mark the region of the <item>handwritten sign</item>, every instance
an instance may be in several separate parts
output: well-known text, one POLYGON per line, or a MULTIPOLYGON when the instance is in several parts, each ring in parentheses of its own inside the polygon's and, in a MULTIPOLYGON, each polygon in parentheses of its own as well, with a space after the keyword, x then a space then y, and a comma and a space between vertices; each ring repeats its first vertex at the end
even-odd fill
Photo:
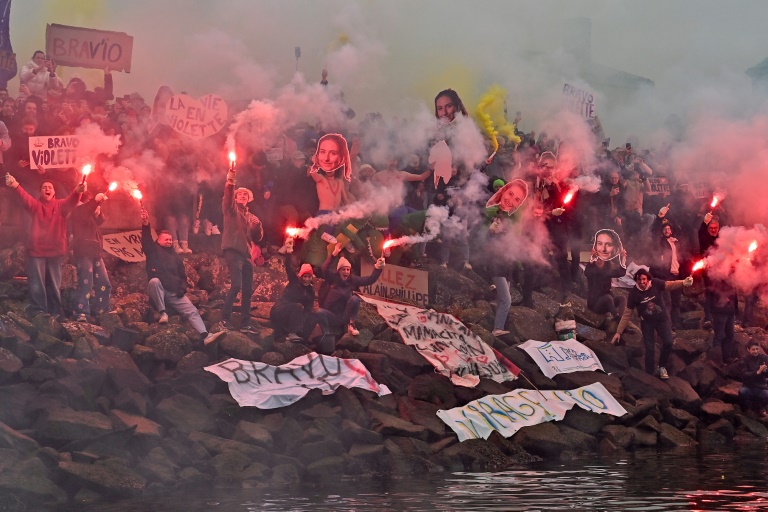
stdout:
POLYGON ((706 182, 697 182, 693 184, 693 194, 696 198, 701 199, 707 198, 711 196, 710 184, 706 182))
POLYGON ((106 252, 128 262, 138 262, 145 261, 146 257, 141 248, 141 230, 134 230, 125 232, 112 234, 103 236, 103 247, 106 252))
POLYGON ((283 147, 276 147, 270 148, 265 149, 266 158, 268 162, 273 163, 278 163, 284 159, 284 152, 283 147))
POLYGON ((530 426, 549 421, 558 421, 563 419, 567 411, 575 405, 591 412, 621 416, 627 412, 600 382, 572 390, 547 390, 537 391, 525 389, 518 389, 502 395, 489 395, 469 403, 463 407, 437 411, 437 416, 456 433, 460 441, 471 439, 488 438, 493 431, 498 431, 505 437, 509 437, 525 426, 530 426))
POLYGON ((586 119, 594 119, 596 110, 596 104, 594 94, 588 90, 579 88, 565 82, 562 93, 564 105, 566 109, 577 114, 586 119))
POLYGON ((312 353, 298 357, 285 365, 274 366, 263 363, 230 358, 226 361, 204 368, 228 383, 231 395, 241 407, 250 406, 266 409, 271 409, 287 406, 301 399, 312 389, 320 389, 324 395, 332 394, 341 386, 349 388, 356 387, 375 392, 380 396, 392 393, 386 386, 378 384, 359 360, 353 359, 344 359, 312 353))
POLYGON ((390 327, 397 330, 406 345, 412 346, 442 374, 450 378, 455 385, 473 387, 479 384, 480 377, 488 378, 498 382, 510 381, 515 379, 520 370, 501 354, 494 350, 452 315, 416 307, 385 302, 362 296, 363 300, 376 306, 378 312, 390 327))
POLYGON ((76 167, 79 163, 79 154, 78 149, 80 142, 78 136, 68 135, 64 136, 53 136, 29 137, 29 160, 31 169, 37 169, 40 164, 47 169, 76 167))
MULTIPOLYGON (((362 288, 361 293, 369 296, 409 303, 422 307, 426 307, 429 298, 428 293, 428 278, 430 274, 426 271, 388 264, 384 268, 379 279, 373 284, 362 288)), ((370 275, 373 271, 373 265, 364 259, 361 264, 361 275, 370 275)))
POLYGON ((166 105, 166 114, 169 125, 178 133, 197 139, 208 137, 215 134, 223 128, 227 120, 227 104, 219 95, 209 94, 197 99, 185 94, 179 94, 169 98, 166 105))
POLYGON ((108 67, 112 70, 130 72, 131 64, 133 37, 125 33, 108 31, 54 24, 48 24, 46 30, 46 51, 49 57, 58 64, 66 66, 89 68, 104 69, 108 67))
POLYGON ((651 177, 647 179, 650 186, 650 192, 647 193, 647 195, 670 195, 670 187, 669 183, 668 178, 664 177, 651 177))
POLYGON ((545 376, 551 378, 560 373, 569 373, 579 371, 587 371, 604 370, 602 365, 593 351, 581 343, 573 339, 545 342, 530 340, 516 347, 525 351, 537 364, 545 376))

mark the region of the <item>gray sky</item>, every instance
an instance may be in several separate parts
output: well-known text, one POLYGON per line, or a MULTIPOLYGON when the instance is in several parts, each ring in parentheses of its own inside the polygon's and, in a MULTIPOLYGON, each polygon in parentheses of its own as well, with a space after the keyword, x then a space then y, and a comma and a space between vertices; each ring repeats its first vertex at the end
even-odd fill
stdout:
MULTIPOLYGON (((140 91, 148 100, 161 83, 197 95, 214 92, 243 97, 265 97, 290 80, 295 67, 294 46, 302 47, 301 69, 311 81, 319 80, 320 70, 327 64, 331 81, 342 86, 349 102, 358 112, 377 110, 399 114, 411 109, 413 99, 427 104, 438 90, 451 86, 459 91, 467 104, 473 107, 482 92, 495 81, 508 88, 511 103, 523 110, 536 104, 536 96, 559 92, 562 83, 538 76, 532 54, 556 66, 564 23, 572 17, 589 17, 592 21, 592 53, 593 61, 652 79, 656 85, 651 105, 633 105, 621 116, 651 116, 659 123, 667 112, 680 112, 721 102, 730 111, 741 111, 750 84, 743 71, 768 57, 768 1, 663 0, 623 1, 596 0, 540 1, 376 0, 360 1, 338 0, 176 0, 92 0, 88 3, 63 0, 15 0, 12 7, 11 32, 13 45, 21 64, 44 43, 45 23, 50 22, 126 32, 134 36, 133 72, 129 75, 115 74, 118 92, 140 91)), ((65 78, 76 72, 92 84, 100 73, 72 68, 63 72, 65 78)))

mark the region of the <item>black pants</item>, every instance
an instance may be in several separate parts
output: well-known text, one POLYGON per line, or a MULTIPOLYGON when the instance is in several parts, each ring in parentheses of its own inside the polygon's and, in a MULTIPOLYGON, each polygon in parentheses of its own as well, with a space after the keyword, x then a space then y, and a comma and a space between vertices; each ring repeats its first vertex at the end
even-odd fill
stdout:
POLYGON ((233 310, 233 306, 238 293, 242 292, 241 307, 242 325, 246 326, 250 324, 251 301, 251 297, 253 293, 253 265, 249 259, 235 250, 228 249, 224 251, 224 256, 229 270, 231 282, 231 287, 225 298, 222 310, 222 316, 224 320, 229 320, 233 310))
POLYGON ((623 313, 626 306, 626 297, 622 296, 614 296, 609 293, 598 298, 593 305, 588 307, 588 309, 599 314, 610 313, 616 321, 623 313))
POLYGON ((314 311, 306 312, 304 307, 301 303, 281 302, 276 302, 270 312, 270 320, 277 336, 284 336, 289 333, 295 333, 301 336, 303 340, 307 340, 311 335, 316 325, 320 325, 321 329, 324 334, 328 332, 328 322, 326 316, 319 311, 314 311))
POLYGON ((659 366, 665 367, 669 357, 673 343, 673 336, 669 319, 665 318, 657 320, 641 320, 641 327, 645 351, 645 368, 647 373, 652 374, 655 372, 655 333, 658 333, 662 343, 659 359, 659 366))
POLYGON ((713 346, 720 344, 721 348, 722 359, 724 363, 730 361, 734 355, 734 331, 735 311, 725 312, 719 312, 715 310, 712 314, 714 330, 713 346))

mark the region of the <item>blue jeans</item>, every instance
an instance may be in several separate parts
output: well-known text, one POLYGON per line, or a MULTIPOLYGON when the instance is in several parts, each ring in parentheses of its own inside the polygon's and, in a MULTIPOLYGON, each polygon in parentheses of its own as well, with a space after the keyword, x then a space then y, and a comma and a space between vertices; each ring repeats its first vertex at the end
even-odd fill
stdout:
POLYGON ((511 304, 511 299, 509 283, 505 277, 495 276, 492 279, 492 284, 496 286, 497 305, 494 323, 494 330, 504 330, 511 304))
POLYGON ((207 329, 197 309, 186 296, 178 297, 174 294, 165 291, 162 284, 158 278, 151 278, 148 284, 148 295, 154 306, 161 312, 165 312, 168 306, 172 308, 188 321, 200 333, 206 333, 207 329))
POLYGON ((91 313, 89 300, 91 296, 91 291, 94 290, 97 307, 95 314, 98 315, 109 311, 110 304, 111 284, 102 258, 78 257, 76 263, 78 280, 75 292, 75 314, 81 314, 90 315, 91 313))
POLYGON ((461 266, 469 261, 469 256, 468 233, 466 227, 453 228, 453 230, 441 235, 442 239, 442 243, 439 249, 440 264, 448 264, 453 248, 460 250, 461 260, 461 266))
POLYGON ((27 256, 26 267, 32 311, 47 313, 56 316, 62 314, 62 308, 60 291, 61 281, 61 268, 63 257, 31 257, 27 256))
POLYGON ((739 389, 739 398, 745 410, 759 410, 768 405, 768 389, 756 388, 751 388, 744 386, 739 389))
POLYGON ((231 282, 231 287, 224 300, 222 311, 222 318, 229 321, 233 310, 233 306, 238 293, 242 292, 241 305, 242 327, 249 325, 250 321, 251 305, 251 299, 253 292, 253 265, 250 260, 241 254, 234 250, 229 249, 224 251, 224 256, 229 270, 231 282))

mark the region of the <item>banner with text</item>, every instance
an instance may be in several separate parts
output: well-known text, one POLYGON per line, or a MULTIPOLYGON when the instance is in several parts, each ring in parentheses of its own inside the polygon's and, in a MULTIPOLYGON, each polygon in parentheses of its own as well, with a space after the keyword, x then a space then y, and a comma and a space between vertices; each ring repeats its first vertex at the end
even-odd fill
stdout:
POLYGON ((460 441, 483 438, 487 439, 494 430, 499 432, 505 437, 509 437, 525 426, 530 426, 545 422, 562 420, 567 412, 575 405, 591 412, 616 416, 623 416, 627 412, 601 383, 594 383, 572 390, 547 390, 537 391, 525 389, 518 389, 502 395, 489 395, 469 403, 465 406, 451 409, 437 411, 437 416, 456 433, 460 441))
POLYGON ((596 112, 596 104, 594 94, 588 90, 579 88, 565 82, 562 92, 563 98, 563 103, 566 109, 586 119, 594 119, 596 112))
POLYGON ((40 165, 47 169, 66 168, 79 166, 79 160, 80 156, 78 150, 80 143, 78 136, 70 135, 63 135, 59 136, 41 136, 29 137, 29 161, 31 169, 38 169, 40 165))
POLYGON ((498 382, 510 381, 515 379, 521 370, 498 352, 493 349, 452 315, 415 307, 387 302, 361 296, 363 300, 375 306, 388 325, 399 332, 405 344, 412 346, 435 367, 438 372, 450 378, 455 385, 473 387, 479 384, 480 377, 488 378, 498 382))
MULTIPOLYGON (((109 254, 129 262, 138 262, 145 261, 146 257, 142 250, 141 241, 142 241, 141 230, 135 230, 133 231, 122 232, 103 236, 103 249, 109 254)), ((155 234, 153 229, 153 236, 155 234)))
POLYGON ((228 120, 228 108, 224 99, 214 94, 207 94, 197 99, 185 94, 178 94, 168 98, 165 107, 165 113, 168 123, 176 132, 192 138, 199 139, 214 135, 222 129, 228 120))
POLYGON ((133 37, 125 33, 62 25, 58 24, 48 24, 46 28, 46 52, 49 58, 59 65, 88 68, 103 69, 108 67, 112 70, 130 72, 131 64, 133 37))
POLYGON ((204 368, 228 383, 231 395, 241 407, 251 406, 263 409, 271 409, 287 406, 296 402, 302 398, 312 389, 320 389, 324 395, 332 394, 341 386, 349 388, 355 387, 374 392, 381 396, 392 393, 386 386, 378 384, 359 360, 353 359, 344 359, 312 353, 298 357, 285 365, 274 366, 263 363, 230 358, 226 361, 204 368))
POLYGON ((670 187, 668 178, 664 177, 648 177, 647 180, 650 186, 650 191, 645 194, 647 195, 670 195, 670 187))
POLYGON ((604 370, 595 353, 587 347, 574 339, 545 342, 530 340, 516 347, 525 351, 536 363, 546 377, 551 378, 560 373, 569 373, 579 371, 587 371, 604 370))
MULTIPOLYGON (((427 271, 409 268, 391 264, 387 264, 384 268, 380 277, 374 284, 361 288, 361 293, 376 298, 386 299, 413 304, 425 308, 429 299, 428 283, 429 275, 427 271)), ((373 265, 365 259, 361 263, 361 275, 370 275, 373 271, 373 265)))

